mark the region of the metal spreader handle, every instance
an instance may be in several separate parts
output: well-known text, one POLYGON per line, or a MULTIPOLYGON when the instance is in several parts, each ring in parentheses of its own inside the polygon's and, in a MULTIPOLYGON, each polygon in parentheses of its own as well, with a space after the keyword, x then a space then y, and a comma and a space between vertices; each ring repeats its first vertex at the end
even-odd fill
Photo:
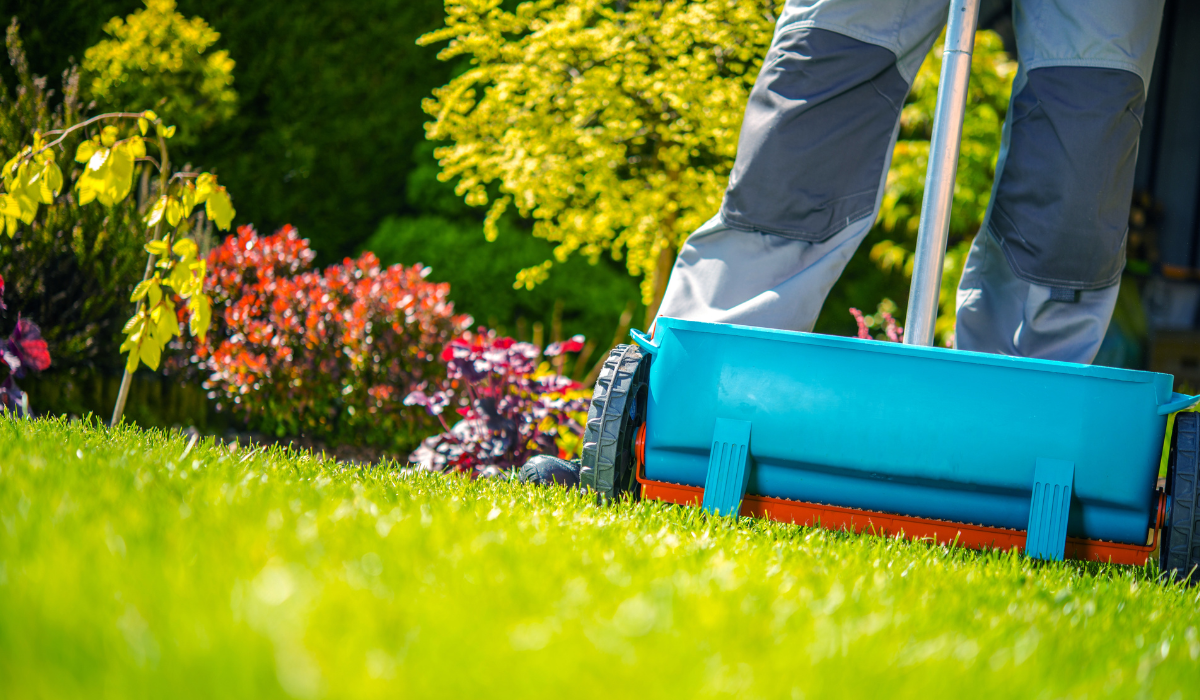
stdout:
POLYGON ((960 150, 975 33, 978 21, 980 0, 951 0, 944 52, 932 133, 904 337, 905 344, 931 346, 934 342, 934 334, 953 197, 954 185, 960 150))

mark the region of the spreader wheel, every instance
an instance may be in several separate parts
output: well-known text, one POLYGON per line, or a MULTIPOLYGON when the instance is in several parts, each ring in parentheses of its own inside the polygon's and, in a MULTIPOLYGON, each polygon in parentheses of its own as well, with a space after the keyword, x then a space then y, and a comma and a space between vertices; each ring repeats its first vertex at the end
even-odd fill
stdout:
POLYGON ((1200 468, 1200 413, 1183 412, 1176 414, 1170 448, 1166 481, 1166 493, 1168 497, 1168 511, 1161 536, 1160 555, 1160 569, 1173 578, 1196 583, 1200 582, 1200 491, 1197 487, 1200 468))
POLYGON ((637 484, 634 471, 633 442, 637 429, 644 419, 647 389, 646 385, 649 362, 636 345, 619 345, 611 351, 600 372, 593 391, 585 432, 580 474, 580 484, 610 498, 615 498, 625 493, 637 496, 637 484))

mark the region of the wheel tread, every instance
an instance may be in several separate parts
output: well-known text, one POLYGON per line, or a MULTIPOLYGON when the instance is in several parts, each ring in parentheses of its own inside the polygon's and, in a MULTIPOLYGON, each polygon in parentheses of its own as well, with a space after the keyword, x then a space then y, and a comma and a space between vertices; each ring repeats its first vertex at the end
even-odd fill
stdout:
POLYGON ((1162 536, 1160 563, 1161 569, 1174 578, 1187 579, 1193 582, 1200 581, 1200 523, 1200 494, 1197 490, 1197 477, 1200 470, 1200 413, 1189 412, 1176 414, 1170 452, 1167 480, 1167 492, 1171 499, 1171 514, 1162 536))

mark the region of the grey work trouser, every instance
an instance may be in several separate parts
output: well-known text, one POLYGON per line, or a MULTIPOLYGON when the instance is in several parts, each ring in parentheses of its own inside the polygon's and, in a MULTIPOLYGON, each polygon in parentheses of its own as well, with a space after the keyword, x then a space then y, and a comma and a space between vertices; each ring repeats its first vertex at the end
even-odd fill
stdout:
MULTIPOLYGON (((788 0, 747 107, 738 154, 720 213, 688 238, 678 257, 659 313, 669 317, 805 331, 811 330, 824 299, 877 216, 899 124, 900 111, 916 73, 945 23, 948 0, 788 0)), ((1162 11, 1162 0, 1015 0, 1014 21, 1020 63, 1005 124, 993 192, 983 226, 970 251, 958 293, 957 346, 962 349, 1086 363, 1095 358, 1115 305, 1121 272, 1138 137, 1162 11)))

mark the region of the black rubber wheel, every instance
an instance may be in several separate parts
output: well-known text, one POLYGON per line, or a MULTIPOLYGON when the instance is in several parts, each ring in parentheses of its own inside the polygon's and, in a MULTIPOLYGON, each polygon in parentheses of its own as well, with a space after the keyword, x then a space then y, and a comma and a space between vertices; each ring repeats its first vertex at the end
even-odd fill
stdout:
POLYGON ((1172 579, 1183 580, 1193 584, 1200 582, 1200 492, 1197 488, 1200 463, 1200 413, 1182 412, 1176 414, 1168 461, 1166 484, 1169 508, 1161 535, 1160 550, 1160 569, 1172 579))
POLYGON ((537 455, 524 464, 518 472, 518 480, 523 483, 534 483, 540 485, 558 484, 569 488, 578 486, 580 465, 577 461, 568 461, 549 455, 537 455))
POLYGON ((649 362, 636 345, 618 345, 610 353, 599 374, 594 388, 587 421, 581 463, 580 484, 607 498, 616 498, 625 493, 635 498, 639 490, 634 471, 633 440, 645 414, 646 385, 649 362))

